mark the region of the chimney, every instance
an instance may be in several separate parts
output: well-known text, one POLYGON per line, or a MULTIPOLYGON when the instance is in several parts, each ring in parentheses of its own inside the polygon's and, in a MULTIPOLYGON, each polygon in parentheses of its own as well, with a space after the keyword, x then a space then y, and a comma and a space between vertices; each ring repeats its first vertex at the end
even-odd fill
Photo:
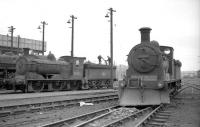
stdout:
POLYGON ((23 48, 24 55, 29 55, 29 50, 31 49, 27 48, 23 48))
POLYGON ((141 34, 141 43, 146 43, 150 42, 150 32, 152 29, 148 27, 143 27, 139 29, 139 30, 141 34))

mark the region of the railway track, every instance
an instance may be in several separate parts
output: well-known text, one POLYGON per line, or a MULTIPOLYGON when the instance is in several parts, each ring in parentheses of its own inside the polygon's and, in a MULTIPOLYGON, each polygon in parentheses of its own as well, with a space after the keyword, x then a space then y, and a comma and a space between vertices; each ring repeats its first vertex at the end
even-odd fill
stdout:
POLYGON ((45 112, 43 111, 28 114, 24 114, 13 116, 8 118, 0 119, 0 126, 5 127, 37 127, 43 125, 47 123, 51 123, 55 121, 60 121, 66 119, 68 119, 74 117, 79 116, 86 113, 99 110, 105 108, 107 108, 111 106, 117 105, 117 103, 113 102, 104 102, 100 104, 96 104, 89 106, 84 106, 80 107, 80 106, 73 107, 57 110, 53 110, 45 112))
POLYGON ((172 105, 160 105, 155 108, 156 107, 149 107, 139 110, 135 108, 126 108, 117 106, 100 110, 94 112, 88 113, 75 117, 68 119, 66 119, 42 125, 39 127, 69 127, 67 126, 74 127, 123 127, 128 127, 132 126, 137 127, 142 127, 146 126, 150 127, 163 126, 169 117, 171 113, 171 109, 174 108, 172 105))
POLYGON ((111 110, 118 108, 118 106, 115 106, 111 107, 103 109, 88 113, 78 116, 71 118, 58 121, 49 123, 47 124, 42 125, 39 127, 54 127, 52 126, 61 127, 66 125, 69 126, 76 126, 80 123, 85 121, 87 121, 95 117, 98 117, 102 115, 107 114, 111 112, 111 110))
POLYGON ((187 81, 185 81, 181 82, 185 85, 182 85, 182 88, 178 90, 176 94, 183 93, 188 93, 188 91, 190 91, 189 94, 190 92, 191 96, 186 97, 182 97, 178 96, 180 97, 174 96, 177 98, 198 98, 195 93, 199 93, 196 91, 200 91, 200 86, 199 82, 195 81, 192 82, 191 80, 191 82, 187 81))
MULTIPOLYGON (((53 127, 91 127, 123 127, 121 126, 126 127, 132 126, 136 127, 151 126, 149 127, 161 126, 165 123, 170 115, 170 108, 173 108, 173 106, 167 105, 162 105, 155 107, 156 106, 149 107, 139 110, 133 107, 129 107, 125 108, 126 107, 120 107, 116 105, 111 107, 99 110, 100 109, 94 111, 79 115, 76 115, 71 118, 71 117, 59 119, 55 120, 55 118, 50 118, 52 119, 46 118, 38 118, 35 120, 19 120, 20 122, 9 123, 7 124, 1 124, 5 127, 16 126, 21 127, 26 126, 53 127), (46 119, 46 122, 41 122, 37 119, 46 119), (40 124, 36 124, 36 123, 40 123, 40 124)), ((22 115, 21 118, 23 117, 22 115)))
POLYGON ((145 126, 152 127, 160 127, 165 125, 165 124, 172 112, 171 109, 175 108, 171 105, 162 105, 164 104, 160 105, 156 108, 150 113, 139 121, 136 125, 133 126, 136 127, 147 127, 145 126))
POLYGON ((74 127, 115 127, 123 125, 131 121, 137 121, 137 119, 144 116, 148 114, 152 111, 152 108, 150 107, 140 110, 139 110, 135 108, 127 108, 117 106, 113 107, 102 110, 89 113, 79 116, 72 118, 54 122, 39 126, 42 127, 63 127, 67 126, 74 127))
POLYGON ((183 79, 182 81, 183 85, 193 85, 197 87, 200 87, 200 78, 196 78, 192 79, 191 78, 189 79, 183 79))
MULTIPOLYGON (((175 106, 174 107, 172 103, 168 105, 161 105, 157 107, 154 106, 139 110, 134 108, 128 107, 128 108, 116 106, 103 109, 99 110, 99 108, 98 107, 95 111, 89 110, 84 114, 74 115, 72 118, 70 117, 65 118, 65 117, 54 119, 56 118, 45 118, 41 117, 34 120, 30 119, 31 120, 19 120, 19 122, 11 123, 10 122, 1 124, 1 120, 0 122, 0 126, 2 125, 5 127, 16 126, 20 127, 27 126, 32 127, 30 126, 51 127, 85 127, 91 127, 89 126, 96 127, 127 127, 131 126, 138 127, 148 126, 149 127, 164 126, 169 117, 172 112, 171 111, 175 106), (43 123, 42 121, 41 123, 41 119, 43 119, 43 123), (45 119, 46 122, 44 122, 45 119)), ((36 107, 39 105, 32 106, 34 107, 28 106, 32 108, 25 111, 20 112, 14 112, 6 116, 2 116, 3 118, 10 117, 10 115, 16 115, 16 118, 18 114, 30 112, 31 115, 34 115, 33 112, 38 112, 38 113, 51 110, 58 109, 61 113, 63 110, 63 108, 70 110, 69 107, 74 107, 77 105, 79 108, 79 102, 82 101, 81 99, 76 101, 72 99, 72 103, 68 102, 70 104, 62 104, 60 103, 62 102, 52 102, 53 105, 45 104, 41 104, 44 105, 40 107, 36 107), (61 104, 59 107, 59 103, 61 104)), ((119 98, 113 95, 109 97, 105 95, 104 95, 100 97, 94 97, 97 98, 93 100, 88 98, 83 98, 86 99, 84 102, 91 102, 93 103, 106 102, 110 100, 115 100, 115 101, 119 98), (104 97, 106 98, 101 98, 104 97)), ((24 117, 20 115, 21 119, 24 117)), ((48 114, 52 115, 52 112, 48 114)))
MULTIPOLYGON (((15 111, 11 113, 10 112, 1 116, 0 119, 0 126, 7 127, 14 127, 12 126, 19 127, 27 127, 35 126, 35 123, 37 127, 38 125, 38 123, 42 123, 46 121, 52 122, 51 121, 63 119, 74 115, 78 114, 79 110, 84 110, 84 108, 86 108, 86 112, 89 111, 100 109, 101 109, 102 105, 117 105, 117 99, 118 99, 117 95, 103 95, 105 96, 90 98, 85 98, 78 100, 73 100, 73 102, 64 104, 64 103, 57 105, 52 105, 37 107, 32 107, 28 109, 25 110, 15 111), (78 102, 82 101, 82 103, 84 99, 84 102, 92 103, 94 105, 84 106, 80 106, 80 103, 78 102)), ((83 112, 85 111, 81 111, 79 112, 83 112)), ((107 106, 102 106, 105 107, 107 106)))
POLYGON ((118 99, 118 95, 114 93, 106 93, 108 94, 100 95, 94 95, 87 97, 88 96, 83 97, 79 96, 79 98, 73 99, 62 100, 56 101, 43 102, 27 104, 16 105, 6 106, 0 107, 0 118, 5 117, 12 115, 15 115, 30 112, 37 112, 42 110, 46 111, 44 110, 60 109, 77 105, 80 105, 80 102, 97 103, 113 100, 117 100, 118 99))
POLYGON ((199 83, 195 82, 183 81, 182 83, 185 85, 193 86, 198 87, 200 87, 200 83, 198 82, 199 83))
MULTIPOLYGON (((73 116, 73 118, 52 119, 47 119, 46 122, 41 123, 42 124, 37 124, 37 126, 44 127, 55 127, 53 126, 60 127, 68 126, 77 127, 86 127, 90 126, 97 127, 114 127, 121 126, 126 127, 133 126, 138 127, 147 126, 149 127, 164 126, 167 120, 172 112, 170 111, 175 107, 171 104, 169 105, 161 105, 155 108, 155 105, 154 107, 150 107, 140 110, 138 110, 134 108, 127 108, 116 106, 103 109, 99 110, 91 111, 84 114, 73 116)), ((18 105, 6 107, 0 107, 0 120, 8 117, 20 114, 27 113, 33 114, 33 112, 38 112, 38 113, 51 110, 57 110, 57 109, 62 111, 63 108, 67 108, 77 106, 79 106, 81 101, 91 103, 89 102, 95 103, 104 102, 112 100, 116 101, 118 99, 117 94, 111 93, 113 94, 104 95, 106 94, 101 94, 101 96, 93 96, 93 98, 86 97, 84 98, 70 100, 66 100, 50 102, 38 103, 27 105, 18 105)), ((31 123, 40 123, 37 120, 33 120, 23 121, 20 120, 20 122, 13 123, 9 123, 1 124, 1 120, 0 122, 0 126, 2 125, 6 127, 13 126, 32 126, 36 125, 31 123)), ((42 118, 37 118, 40 119, 44 119, 42 118)))
POLYGON ((54 102, 58 101, 73 100, 82 98, 86 98, 91 97, 104 95, 113 94, 117 94, 116 90, 98 90, 90 91, 87 90, 83 91, 73 91, 57 92, 39 93, 20 94, 5 95, 1 95, 0 98, 0 107, 11 107, 17 105, 24 105, 28 104, 28 105, 32 104, 43 103, 54 102))

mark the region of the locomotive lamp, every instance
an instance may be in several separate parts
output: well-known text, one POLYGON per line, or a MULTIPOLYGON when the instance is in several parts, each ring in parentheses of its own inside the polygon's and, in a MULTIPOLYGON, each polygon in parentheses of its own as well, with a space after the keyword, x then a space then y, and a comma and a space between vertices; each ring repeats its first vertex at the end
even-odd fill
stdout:
POLYGON ((109 10, 109 13, 107 13, 105 17, 108 18, 109 18, 109 14, 110 14, 110 49, 111 63, 110 65, 112 66, 110 66, 111 70, 111 74, 110 72, 111 76, 111 83, 113 86, 113 12, 117 12, 114 10, 112 9, 114 8, 107 9, 109 10))
POLYGON ((160 82, 158 84, 158 88, 160 89, 164 88, 164 84, 160 82))
POLYGON ((122 88, 126 86, 126 82, 123 80, 124 81, 119 81, 120 88, 121 86, 122 88))
POLYGON ((49 24, 44 21, 42 21, 41 24, 42 24, 42 28, 39 26, 38 25, 38 29, 42 29, 42 34, 43 32, 42 37, 42 55, 44 55, 44 49, 45 35, 45 25, 47 25, 49 24))
POLYGON ((78 18, 73 15, 70 16, 71 20, 72 21, 69 20, 66 22, 70 24, 71 22, 72 27, 71 25, 72 30, 71 33, 72 31, 71 36, 71 55, 73 58, 74 54, 74 19, 76 19, 78 18))

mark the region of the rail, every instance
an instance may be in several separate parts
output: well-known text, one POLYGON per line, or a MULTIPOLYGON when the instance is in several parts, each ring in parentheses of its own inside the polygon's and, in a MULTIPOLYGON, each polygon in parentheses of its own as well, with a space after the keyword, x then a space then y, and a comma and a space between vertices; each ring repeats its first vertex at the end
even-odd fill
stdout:
MULTIPOLYGON (((116 126, 119 124, 124 123, 122 122, 127 122, 127 120, 131 120, 131 118, 140 116, 142 114, 151 110, 151 108, 149 107, 147 108, 146 108, 142 110, 136 112, 132 114, 128 115, 124 117, 124 116, 120 118, 115 118, 117 119, 110 117, 112 118, 111 121, 110 120, 107 124, 106 122, 102 124, 105 124, 100 126, 102 127, 108 127, 113 126, 111 127, 116 126)), ((96 121, 100 120, 104 118, 107 119, 106 117, 110 115, 111 116, 113 115, 111 114, 117 111, 117 110, 118 109, 114 110, 105 114, 103 114, 99 116, 84 122, 79 124, 75 126, 72 127, 85 127, 89 126, 89 124, 95 121, 96 121)))
POLYGON ((141 127, 145 126, 148 121, 149 120, 150 120, 152 116, 153 116, 165 106, 161 104, 160 106, 155 109, 148 115, 144 118, 137 124, 136 123, 135 127, 141 127))
POLYGON ((101 117, 101 114, 109 114, 111 109, 117 108, 119 106, 114 106, 112 107, 111 107, 100 110, 89 113, 88 113, 78 116, 68 119, 66 119, 50 123, 39 126, 40 127, 48 127, 59 126, 63 125, 67 123, 68 125, 73 124, 74 124, 76 120, 80 119, 82 120, 88 118, 86 119, 91 118, 92 118, 92 117, 100 115, 101 117))
POLYGON ((116 100, 118 99, 118 95, 116 94, 107 94, 109 95, 94 96, 77 99, 69 100, 56 101, 52 102, 45 102, 29 104, 20 105, 16 105, 10 106, 0 107, 0 117, 6 117, 10 115, 21 114, 25 113, 26 112, 36 112, 36 111, 59 108, 67 107, 71 106, 80 105, 78 104, 82 101, 88 103, 104 102, 110 100, 116 100))

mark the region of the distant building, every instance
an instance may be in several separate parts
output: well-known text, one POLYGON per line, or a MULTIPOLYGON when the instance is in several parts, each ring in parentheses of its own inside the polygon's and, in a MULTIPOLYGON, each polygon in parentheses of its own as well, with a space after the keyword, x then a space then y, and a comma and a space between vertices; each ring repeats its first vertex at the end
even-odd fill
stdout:
POLYGON ((197 75, 197 71, 182 71, 182 74, 181 72, 182 77, 196 77, 197 75))
MULTIPOLYGON (((22 52, 23 50, 23 48, 28 48, 34 52, 35 53, 42 53, 42 41, 32 39, 22 38, 18 36, 19 37, 13 37, 13 47, 10 45, 12 45, 11 42, 11 36, 5 35, 1 35, 0 33, 0 49, 1 53, 10 52, 17 53, 15 54, 22 52)), ((44 44, 44 51, 46 51, 46 41, 44 44)))

